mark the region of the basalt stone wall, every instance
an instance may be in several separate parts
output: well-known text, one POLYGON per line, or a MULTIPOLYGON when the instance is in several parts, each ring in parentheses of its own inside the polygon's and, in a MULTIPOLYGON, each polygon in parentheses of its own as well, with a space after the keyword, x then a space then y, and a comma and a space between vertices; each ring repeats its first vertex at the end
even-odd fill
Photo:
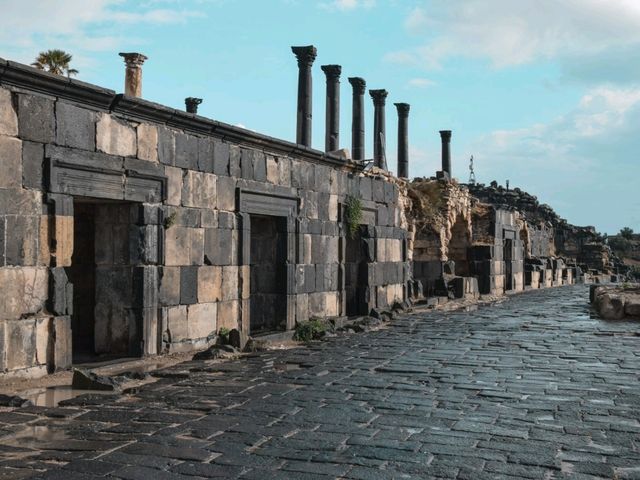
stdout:
POLYGON ((308 318, 337 316, 345 313, 344 276, 346 228, 342 221, 346 196, 361 198, 363 213, 361 241, 366 260, 363 270, 364 303, 368 308, 383 307, 405 298, 409 271, 406 221, 401 210, 402 194, 397 184, 381 172, 365 173, 344 159, 135 98, 126 97, 92 85, 47 74, 16 63, 0 60, 0 327, 0 371, 36 375, 69 367, 76 344, 86 343, 98 353, 145 355, 188 350, 209 345, 222 327, 239 329, 245 339, 251 332, 251 223, 265 217, 277 217, 282 248, 283 321, 277 324, 288 330, 308 318), (73 291, 91 292, 91 285, 78 286, 83 279, 81 255, 94 262, 94 297, 83 303, 73 291), (81 319, 74 307, 85 316, 93 310, 93 328, 72 328, 72 321, 81 319), (91 226, 81 222, 81 214, 93 209, 91 226), (76 225, 93 238, 73 238, 76 225))

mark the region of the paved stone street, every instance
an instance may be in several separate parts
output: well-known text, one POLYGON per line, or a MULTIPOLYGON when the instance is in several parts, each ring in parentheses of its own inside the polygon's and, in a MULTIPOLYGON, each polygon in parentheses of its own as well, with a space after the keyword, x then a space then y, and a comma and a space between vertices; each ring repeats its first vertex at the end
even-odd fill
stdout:
POLYGON ((589 317, 587 286, 575 286, 522 294, 501 304, 471 312, 411 314, 397 319, 387 330, 336 337, 307 348, 273 351, 226 363, 190 362, 163 370, 163 378, 129 395, 103 397, 63 408, 31 407, 0 413, 0 478, 85 479, 105 478, 162 480, 208 478, 281 479, 347 478, 352 479, 419 478, 499 479, 504 478, 640 478, 640 324, 629 322, 605 322, 589 317))

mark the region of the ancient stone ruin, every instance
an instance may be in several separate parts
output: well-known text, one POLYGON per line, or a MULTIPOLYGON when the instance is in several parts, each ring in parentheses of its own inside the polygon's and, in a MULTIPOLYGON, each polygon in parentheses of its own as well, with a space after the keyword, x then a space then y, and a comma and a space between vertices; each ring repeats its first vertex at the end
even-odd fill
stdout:
POLYGON ((0 372, 37 377, 94 358, 133 357, 203 349, 214 343, 221 329, 231 330, 241 347, 249 337, 289 331, 308 319, 367 315, 373 310, 426 298, 433 302, 568 284, 617 273, 595 231, 571 226, 522 191, 457 183, 451 175, 450 131, 442 131, 443 169, 434 178, 409 181, 408 129, 409 104, 398 102, 398 179, 386 170, 385 89, 369 90, 375 109, 372 160, 366 160, 364 102, 366 82, 360 77, 349 77, 353 92, 351 155, 339 142, 340 65, 323 65, 327 88, 325 152, 311 148, 312 68, 317 52, 313 46, 293 47, 299 68, 296 143, 277 139, 196 115, 200 99, 186 98, 186 112, 141 99, 144 55, 126 52, 125 95, 0 58, 0 372), (349 224, 349 205, 357 205, 357 224, 349 224))

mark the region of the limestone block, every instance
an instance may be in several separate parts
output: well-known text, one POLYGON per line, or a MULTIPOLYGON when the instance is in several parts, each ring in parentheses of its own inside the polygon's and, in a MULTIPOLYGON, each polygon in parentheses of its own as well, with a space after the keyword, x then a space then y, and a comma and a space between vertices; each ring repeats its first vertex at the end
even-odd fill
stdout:
POLYGON ((193 339, 205 338, 206 337, 217 332, 217 303, 200 303, 198 304, 190 305, 188 308, 188 338, 193 339))
POLYGON ((175 226, 165 229, 165 265, 171 266, 190 265, 190 245, 191 241, 190 236, 189 229, 185 227, 175 226))
POLYGON ((231 300, 229 301, 225 301, 218 303, 217 312, 217 329, 226 328, 230 330, 239 328, 241 319, 241 300, 231 300))
POLYGON ((19 268, 11 267, 0 268, 0 302, 0 318, 5 319, 17 319, 24 315, 35 314, 42 311, 48 294, 48 272, 47 268, 41 267, 23 267, 19 268))
POLYGON ((190 239, 190 265, 202 265, 204 262, 204 241, 205 229, 201 228, 193 228, 189 229, 190 239))
POLYGON ((239 273, 240 277, 239 280, 241 283, 240 287, 241 291, 241 297, 244 301, 250 299, 250 265, 244 265, 239 267, 239 273))
POLYGON ((169 332, 169 337, 171 342, 177 342, 185 340, 189 338, 188 327, 188 317, 187 306, 181 305, 167 308, 167 329, 169 332))
POLYGON ((193 170, 197 170, 198 164, 198 138, 194 136, 179 132, 175 133, 175 166, 182 168, 193 170))
POLYGON ((6 225, 7 236, 5 241, 6 255, 6 265, 29 266, 36 265, 38 261, 39 249, 38 244, 40 233, 39 216, 7 216, 6 225))
POLYGON ((137 153, 137 145, 136 130, 124 121, 118 120, 108 114, 102 114, 97 122, 96 131, 96 145, 98 150, 105 153, 114 155, 135 157, 137 153))
POLYGON ((160 163, 167 165, 175 166, 175 133, 167 127, 161 126, 158 129, 158 159, 160 163))
POLYGON ((180 303, 180 267, 174 266, 173 267, 163 266, 160 271, 159 278, 159 301, 161 305, 175 305, 180 303))
POLYGON ((137 128, 137 136, 138 140, 137 145, 137 157, 143 160, 146 160, 154 162, 158 162, 158 130, 155 126, 144 123, 140 123, 137 128))
POLYGON ((17 136, 18 134, 18 118, 12 103, 11 92, 0 87, 0 135, 17 136))
POLYGON ((20 189, 22 186, 22 141, 16 138, 0 135, 0 188, 7 189, 20 189))
POLYGON ((51 319, 52 318, 48 317, 35 319, 35 364, 42 365, 48 363, 48 357, 47 352, 51 338, 50 331, 51 319))
POLYGON ((242 177, 241 160, 241 150, 239 146, 233 145, 229 145, 229 175, 235 177, 242 177))
POLYGON ((34 321, 22 320, 5 322, 6 367, 9 371, 36 366, 36 331, 34 321))
POLYGON ((271 155, 266 155, 266 178, 268 182, 274 184, 278 184, 279 180, 278 165, 277 159, 271 155))
POLYGON ((70 367, 72 363, 72 341, 71 316, 59 316, 53 318, 53 338, 51 339, 53 343, 53 366, 55 371, 66 369, 70 367))
POLYGON ((179 168, 167 166, 165 168, 165 174, 167 177, 167 197, 166 204, 178 206, 181 204, 183 183, 183 171, 179 168))
POLYGON ((225 301, 230 300, 234 300, 240 298, 238 287, 238 266, 224 266, 222 270, 222 300, 225 301))
POLYGON ((326 292, 318 292, 314 293, 308 293, 308 313, 309 317, 315 317, 322 318, 326 316, 326 292))
POLYGON ((236 207, 236 178, 223 176, 217 178, 217 207, 219 210, 230 211, 235 211, 236 207))
POLYGON ((630 317, 640 317, 640 294, 627 294, 624 309, 626 315, 630 317))
POLYGON ((198 302, 201 303, 216 302, 221 300, 222 296, 222 267, 218 266, 201 266, 198 270, 198 302))
POLYGON ((60 101, 56 103, 56 142, 58 145, 94 151, 96 146, 95 140, 96 130, 96 114, 89 110, 82 108, 60 101))
POLYGON ((182 192, 182 205, 190 207, 216 209, 216 175, 194 171, 187 171, 184 177, 182 192))
POLYGON ((18 97, 18 117, 19 135, 24 140, 29 140, 44 143, 50 143, 54 141, 55 135, 55 125, 54 104, 53 100, 41 96, 26 94, 20 94, 18 97))
POLYGON ((309 320, 309 303, 308 294, 297 294, 296 297, 296 322, 303 322, 309 320))
POLYGON ((328 219, 331 221, 337 221, 338 219, 338 206, 339 204, 338 199, 338 195, 331 194, 329 197, 328 219))
POLYGON ((306 264, 312 264, 312 235, 308 234, 303 234, 303 258, 301 263, 306 264))
POLYGON ((325 292, 325 315, 329 317, 338 316, 339 314, 339 299, 338 292, 325 292))
POLYGON ((379 239, 375 239, 376 245, 376 260, 379 262, 386 262, 387 260, 387 248, 386 250, 387 244, 386 239, 382 238, 377 238, 379 239))
POLYGON ((39 241, 38 264, 46 266, 50 265, 51 258, 50 243, 50 229, 49 227, 50 221, 53 222, 53 218, 43 214, 40 218, 39 241))
POLYGON ((71 266, 72 255, 74 246, 74 224, 72 216, 62 216, 56 215, 54 218, 54 227, 53 244, 55 247, 53 254, 56 266, 71 266))
POLYGON ((213 162, 213 172, 217 175, 222 175, 226 176, 230 174, 229 172, 230 154, 230 148, 228 144, 214 139, 213 162))

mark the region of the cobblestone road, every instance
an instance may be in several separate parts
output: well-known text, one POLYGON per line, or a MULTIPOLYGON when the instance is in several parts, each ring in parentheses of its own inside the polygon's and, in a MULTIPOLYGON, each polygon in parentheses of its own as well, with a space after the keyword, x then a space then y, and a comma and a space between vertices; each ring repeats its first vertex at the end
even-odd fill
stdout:
POLYGON ((341 478, 356 479, 419 478, 498 479, 505 478, 640 478, 640 324, 628 322, 609 323, 589 318, 585 285, 522 294, 499 305, 481 308, 474 312, 414 314, 400 317, 389 329, 334 338, 307 348, 270 352, 227 363, 190 362, 164 370, 165 377, 130 396, 102 398, 101 404, 49 409, 30 407, 0 414, 0 433, 23 432, 0 440, 0 478, 193 480, 197 478, 291 479, 341 478))

